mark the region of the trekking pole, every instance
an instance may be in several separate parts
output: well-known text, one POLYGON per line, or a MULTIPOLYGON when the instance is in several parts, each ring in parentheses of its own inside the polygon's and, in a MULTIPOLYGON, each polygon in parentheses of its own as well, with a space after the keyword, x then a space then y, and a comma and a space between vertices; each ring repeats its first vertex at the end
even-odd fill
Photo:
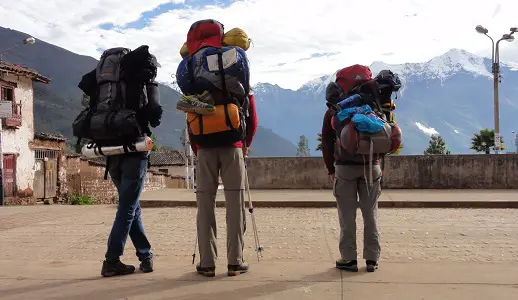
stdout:
MULTIPOLYGON (((192 256, 192 263, 194 266, 195 261, 197 245, 198 244, 198 240, 197 225, 196 226, 196 235, 194 249, 192 256)), ((196 190, 193 191, 195 191, 194 193, 196 194, 196 190)))
POLYGON ((192 258, 193 256, 192 261, 193 266, 195 262, 196 252, 197 245, 198 239, 198 235, 196 232, 196 237, 195 241, 194 250, 192 256, 192 258))
POLYGON ((260 257, 262 257, 262 251, 264 250, 262 246, 260 246, 259 236, 258 235, 256 223, 255 221, 254 210, 251 197, 249 182, 247 167, 246 160, 247 156, 245 156, 245 168, 246 188, 248 196, 249 207, 249 211, 251 215, 252 224, 257 254, 258 262, 260 261, 260 257))

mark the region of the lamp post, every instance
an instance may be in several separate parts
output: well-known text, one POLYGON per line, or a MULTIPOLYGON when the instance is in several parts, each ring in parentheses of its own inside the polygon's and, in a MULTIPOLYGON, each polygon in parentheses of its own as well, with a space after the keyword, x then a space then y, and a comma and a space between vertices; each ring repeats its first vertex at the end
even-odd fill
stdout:
MULTIPOLYGON (((5 205, 4 204, 4 190, 3 185, 4 187, 3 176, 4 169, 3 162, 2 139, 2 125, 0 121, 0 205, 1 206, 5 205)), ((26 44, 34 44, 36 40, 32 37, 25 38, 22 42, 4 50, 0 50, 0 62, 4 61, 3 60, 3 54, 4 54, 18 47, 22 46, 26 44)), ((5 116, 0 116, 0 120, 5 118, 5 116)), ((1 102, 5 99, 0 99, 1 102)))
POLYGON ((22 42, 4 50, 0 51, 0 62, 4 60, 3 59, 2 55, 18 47, 22 46, 26 44, 34 44, 36 40, 32 37, 25 38, 22 42))
MULTIPOLYGON (((194 191, 195 185, 194 174, 194 170, 193 155, 192 150, 190 146, 190 141, 189 139, 187 125, 185 129, 186 130, 174 129, 174 131, 178 132, 182 132, 184 140, 185 168, 185 176, 186 188, 189 189, 193 189, 194 191), (190 159, 190 165, 189 162, 189 157, 190 159)), ((187 122, 187 114, 185 114, 185 119, 187 122)))
POLYGON ((499 104, 498 91, 500 79, 499 49, 499 43, 503 40, 510 42, 514 41, 514 33, 518 32, 518 28, 516 27, 510 28, 510 34, 505 34, 497 41, 495 46, 494 39, 488 35, 488 29, 478 24, 475 28, 477 32, 486 36, 491 40, 492 44, 492 67, 494 90, 494 119, 495 141, 495 153, 498 154, 501 146, 500 130, 499 121, 499 104))

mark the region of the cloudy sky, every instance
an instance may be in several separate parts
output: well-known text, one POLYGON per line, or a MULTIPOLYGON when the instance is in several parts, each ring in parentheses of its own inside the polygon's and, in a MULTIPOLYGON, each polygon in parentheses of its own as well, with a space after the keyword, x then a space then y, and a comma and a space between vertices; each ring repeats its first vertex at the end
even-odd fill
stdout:
MULTIPOLYGON (((478 23, 486 26, 494 38, 498 38, 512 27, 518 26, 518 0, 495 0, 485 1, 463 0, 377 0, 364 1, 344 0, 167 0, 0 0, 0 26, 16 29, 74 52, 98 58, 103 49, 120 46, 135 48, 140 45, 148 44, 163 66, 159 72, 159 81, 171 81, 181 57, 178 52, 186 37, 187 31, 192 23, 200 19, 213 18, 223 23, 226 30, 236 27, 244 29, 254 41, 254 46, 248 52, 252 70, 252 83, 265 82, 275 83, 283 87, 295 89, 313 78, 331 73, 340 68, 355 63, 369 64, 377 60, 389 63, 421 62, 442 54, 453 48, 461 48, 480 55, 490 55, 490 39, 476 33, 474 29, 478 23)), ((518 62, 518 42, 502 44, 501 60, 518 62)))

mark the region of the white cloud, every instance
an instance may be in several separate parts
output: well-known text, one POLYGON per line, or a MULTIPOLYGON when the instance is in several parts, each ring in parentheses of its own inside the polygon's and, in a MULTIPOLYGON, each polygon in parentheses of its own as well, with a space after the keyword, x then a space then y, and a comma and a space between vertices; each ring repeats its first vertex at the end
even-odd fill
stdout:
MULTIPOLYGON (((190 0, 105 0, 2 0, 0 7, 0 18, 3 26, 13 28, 77 53, 99 57, 98 48, 116 47, 121 45, 134 48, 142 44, 148 44, 163 66, 159 74, 159 81, 170 81, 170 75, 175 73, 180 57, 178 52, 185 39, 189 26, 198 19, 214 18, 222 22, 227 30, 236 26, 245 29, 254 41, 255 46, 248 51, 252 69, 252 82, 271 82, 287 88, 297 88, 304 83, 323 74, 332 73, 338 69, 354 63, 369 64, 377 59, 389 63, 420 62, 441 54, 452 48, 459 48, 486 55, 491 53, 489 39, 476 33, 474 29, 477 24, 485 25, 495 38, 517 24, 515 13, 518 9, 518 0, 503 0, 493 3, 486 1, 475 3, 471 0, 398 0, 390 1, 376 0, 368 1, 334 0, 307 1, 293 0, 249 0, 235 1, 229 7, 207 6, 201 9, 184 8, 169 11, 157 16, 143 29, 123 29, 125 25, 140 18, 142 13, 153 9, 161 4, 173 2, 191 4, 190 0), (336 55, 297 61, 316 53, 329 53, 340 52, 336 55), (112 30, 102 30, 98 26, 105 23, 112 23, 119 27, 112 30)), ((514 45, 502 44, 502 60, 518 62, 518 41, 514 45)))
POLYGON ((440 134, 435 129, 431 127, 427 127, 425 126, 419 122, 415 122, 415 124, 421 131, 430 136, 431 136, 435 134, 440 134))

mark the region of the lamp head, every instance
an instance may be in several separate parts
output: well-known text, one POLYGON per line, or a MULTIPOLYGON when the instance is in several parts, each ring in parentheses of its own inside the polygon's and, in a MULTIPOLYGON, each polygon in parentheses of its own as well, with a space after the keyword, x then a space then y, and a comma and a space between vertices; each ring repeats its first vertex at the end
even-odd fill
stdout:
POLYGON ((476 28, 475 28, 478 33, 482 34, 486 34, 488 33, 488 29, 487 29, 484 27, 480 25, 477 25, 476 28))

